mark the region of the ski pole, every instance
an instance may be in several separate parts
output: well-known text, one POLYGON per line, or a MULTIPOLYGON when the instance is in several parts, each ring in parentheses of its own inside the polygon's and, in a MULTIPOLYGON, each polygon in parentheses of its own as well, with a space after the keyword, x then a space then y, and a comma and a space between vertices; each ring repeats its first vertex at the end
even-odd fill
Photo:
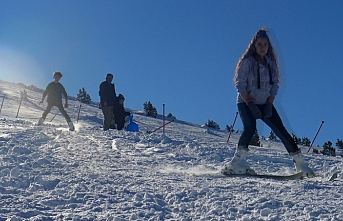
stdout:
POLYGON ((174 119, 166 123, 152 131, 147 131, 148 134, 150 134, 154 132, 167 125, 174 121, 174 119))
POLYGON ((307 152, 308 153, 312 147, 313 144, 322 126, 324 122, 323 120, 320 125, 314 138, 310 145, 310 146, 307 152))
POLYGON ((2 103, 0 109, 0 115, 1 113, 1 112, 3 105, 5 97, 5 95, 4 93, 2 103))
POLYGON ((227 144, 228 143, 233 130, 237 117, 238 113, 237 111, 233 122, 232 127, 230 130, 229 135, 227 140, 227 144))
POLYGON ((59 111, 56 112, 56 113, 50 121, 51 122, 52 122, 54 118, 55 118, 59 111))

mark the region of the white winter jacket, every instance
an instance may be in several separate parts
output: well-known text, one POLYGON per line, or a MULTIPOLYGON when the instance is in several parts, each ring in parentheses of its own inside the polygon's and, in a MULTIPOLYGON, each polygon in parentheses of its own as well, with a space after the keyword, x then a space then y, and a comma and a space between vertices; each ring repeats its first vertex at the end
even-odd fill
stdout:
POLYGON ((238 94, 237 99, 237 103, 245 102, 240 94, 247 92, 252 99, 255 104, 265 104, 269 96, 276 96, 279 86, 279 76, 277 67, 275 61, 268 58, 270 57, 265 56, 267 63, 266 65, 259 64, 253 57, 249 57, 243 60, 240 66, 237 71, 236 76, 235 86, 237 90, 238 94))

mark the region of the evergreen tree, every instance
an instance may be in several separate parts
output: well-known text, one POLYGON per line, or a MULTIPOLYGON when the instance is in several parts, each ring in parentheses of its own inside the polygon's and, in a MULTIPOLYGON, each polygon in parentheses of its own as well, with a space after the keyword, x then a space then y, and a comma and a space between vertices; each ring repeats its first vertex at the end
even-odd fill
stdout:
POLYGON ((271 131, 268 137, 270 139, 268 140, 275 141, 276 141, 276 137, 275 133, 271 130, 271 131))
POLYGON ((81 89, 79 89, 79 94, 78 92, 76 100, 82 103, 86 103, 89 104, 91 100, 91 97, 90 96, 86 91, 84 87, 81 89))
POLYGON ((219 125, 215 122, 212 120, 208 120, 206 124, 204 125, 210 128, 219 129, 220 129, 219 125))
POLYGON ((339 149, 343 149, 343 141, 338 139, 337 138, 336 147, 339 149))
POLYGON ((170 113, 166 116, 169 118, 173 120, 177 120, 175 119, 177 118, 170 113))
POLYGON ((336 156, 335 150, 336 149, 332 147, 332 142, 330 141, 326 142, 325 141, 323 148, 323 150, 321 152, 323 155, 336 156))
POLYGON ((260 141, 257 129, 256 129, 254 134, 250 142, 250 145, 258 146, 262 145, 260 143, 260 141))
POLYGON ((234 129, 232 125, 228 126, 230 125, 226 125, 226 131, 231 132, 235 131, 234 130, 234 129))
POLYGON ((302 139, 300 143, 301 145, 308 146, 309 147, 311 143, 310 139, 306 137, 302 138, 302 139))
POLYGON ((155 118, 157 117, 157 109, 152 105, 150 101, 149 101, 147 103, 146 101, 143 105, 144 107, 144 111, 146 115, 147 116, 151 116, 155 118))

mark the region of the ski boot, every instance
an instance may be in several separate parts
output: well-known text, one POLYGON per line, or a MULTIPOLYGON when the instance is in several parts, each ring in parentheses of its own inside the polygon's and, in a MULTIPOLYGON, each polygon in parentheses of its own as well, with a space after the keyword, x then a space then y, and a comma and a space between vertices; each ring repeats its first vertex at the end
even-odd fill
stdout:
POLYGON ((310 169, 305 161, 304 157, 301 153, 300 151, 292 155, 293 161, 295 165, 296 171, 298 172, 302 172, 304 176, 311 178, 315 176, 314 172, 310 169))
POLYGON ((70 131, 74 131, 75 129, 75 128, 72 122, 70 120, 68 123, 69 129, 70 131))
POLYGON ((234 156, 230 162, 225 165, 224 169, 222 169, 221 173, 225 175, 234 174, 249 174, 253 175, 256 174, 254 170, 250 168, 249 164, 246 161, 246 156, 249 149, 246 147, 238 146, 234 155, 234 156))
POLYGON ((37 124, 37 126, 42 126, 44 122, 45 119, 44 118, 40 118, 37 124))

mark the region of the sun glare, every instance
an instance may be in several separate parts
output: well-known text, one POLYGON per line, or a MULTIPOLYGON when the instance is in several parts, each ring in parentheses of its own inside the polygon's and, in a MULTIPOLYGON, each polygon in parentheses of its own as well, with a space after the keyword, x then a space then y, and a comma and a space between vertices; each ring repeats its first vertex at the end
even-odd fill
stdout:
POLYGON ((41 85, 44 85, 45 80, 44 79, 43 72, 37 63, 33 58, 26 54, 13 50, 0 47, 0 80, 16 83, 22 83, 28 85, 34 85, 38 87, 41 85))

